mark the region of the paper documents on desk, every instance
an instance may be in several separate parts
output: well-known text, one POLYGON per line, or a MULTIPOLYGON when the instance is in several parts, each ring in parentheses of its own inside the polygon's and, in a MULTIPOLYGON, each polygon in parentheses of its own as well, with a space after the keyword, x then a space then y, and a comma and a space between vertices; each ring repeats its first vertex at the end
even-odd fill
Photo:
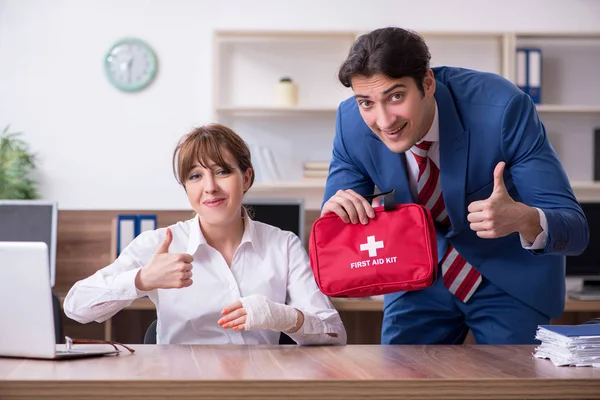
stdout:
POLYGON ((586 324, 582 325, 539 325, 535 337, 542 342, 535 350, 534 356, 538 358, 544 358, 549 359, 557 366, 587 366, 600 367, 600 324, 586 324))

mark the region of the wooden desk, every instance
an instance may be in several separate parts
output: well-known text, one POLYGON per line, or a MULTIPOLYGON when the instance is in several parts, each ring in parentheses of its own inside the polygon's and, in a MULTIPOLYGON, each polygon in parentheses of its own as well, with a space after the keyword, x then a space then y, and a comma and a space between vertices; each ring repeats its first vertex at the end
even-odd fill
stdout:
POLYGON ((143 399, 147 400, 168 398, 205 399, 263 399, 267 398, 312 399, 394 399, 398 398, 425 399, 588 399, 597 398, 600 393, 600 369, 581 367, 554 367, 550 361, 536 359, 532 356, 533 346, 339 346, 333 347, 269 346, 177 346, 136 345, 136 354, 66 361, 51 361, 0 359, 0 399, 30 398, 143 399))
MULTIPOLYGON (((331 298, 333 304, 345 319, 346 328, 349 333, 349 343, 378 343, 378 339, 380 334, 381 318, 381 314, 383 307, 383 302, 380 300, 364 299, 347 299, 331 298), (352 334, 357 341, 352 342, 352 334)), ((580 301, 567 299, 565 309, 565 313, 561 319, 552 321, 553 323, 564 324, 575 324, 580 323, 591 318, 600 316, 600 301, 580 301)), ((136 300, 128 307, 123 310, 142 311, 151 311, 155 310, 154 304, 146 298, 136 300)), ((114 339, 112 319, 108 319, 103 326, 97 327, 105 332, 99 337, 108 340, 114 339)), ((64 294, 60 299, 64 301, 64 294)), ((89 337, 85 333, 83 337, 89 337)), ((143 328, 147 327, 148 322, 143 328)), ((131 341, 136 343, 135 339, 131 341)), ((76 336, 78 334, 70 334, 76 336)))

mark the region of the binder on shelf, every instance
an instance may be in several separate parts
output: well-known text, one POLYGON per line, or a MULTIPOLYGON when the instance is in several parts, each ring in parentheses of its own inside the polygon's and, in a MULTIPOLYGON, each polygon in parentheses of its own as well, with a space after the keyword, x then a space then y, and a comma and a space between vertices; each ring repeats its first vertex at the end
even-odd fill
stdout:
POLYGON ((118 257, 121 252, 141 233, 148 230, 155 230, 157 227, 157 216, 148 214, 144 215, 118 214, 116 218, 114 229, 116 230, 115 235, 116 237, 114 251, 114 256, 118 257))
POLYGON ((137 217, 134 215, 117 215, 116 238, 116 255, 118 256, 125 247, 137 236, 136 231, 137 217))
POLYGON ((157 219, 156 215, 139 215, 138 218, 138 227, 139 225, 138 235, 145 231, 151 230, 155 230, 157 226, 157 219))
POLYGON ((541 49, 537 48, 518 48, 516 55, 516 85, 523 91, 531 97, 532 101, 536 104, 541 104, 542 64, 541 49))
POLYGON ((517 49, 516 62, 516 83, 517 87, 523 91, 523 92, 528 93, 527 82, 527 53, 525 49, 517 49))
POLYGON ((541 104, 541 70, 542 66, 541 55, 541 49, 528 49, 528 72, 527 77, 529 90, 529 94, 535 104, 541 104))

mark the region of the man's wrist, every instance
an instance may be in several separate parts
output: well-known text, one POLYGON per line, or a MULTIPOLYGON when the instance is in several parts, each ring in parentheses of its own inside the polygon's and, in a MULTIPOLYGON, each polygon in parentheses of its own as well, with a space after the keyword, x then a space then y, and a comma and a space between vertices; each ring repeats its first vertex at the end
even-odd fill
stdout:
POLYGON ((520 207, 524 210, 520 212, 521 216, 519 219, 519 227, 518 232, 527 242, 534 243, 539 234, 543 232, 543 229, 540 222, 540 218, 539 213, 536 208, 528 206, 522 203, 518 203, 520 207))

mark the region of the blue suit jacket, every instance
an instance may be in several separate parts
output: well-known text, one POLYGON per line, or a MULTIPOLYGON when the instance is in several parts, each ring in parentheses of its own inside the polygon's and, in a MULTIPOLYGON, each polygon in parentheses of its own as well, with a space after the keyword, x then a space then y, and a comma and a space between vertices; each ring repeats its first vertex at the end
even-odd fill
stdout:
MULTIPOLYGON (((565 292, 565 255, 579 255, 587 245, 589 235, 587 222, 570 186, 568 179, 551 145, 531 99, 511 83, 498 75, 451 67, 433 68, 436 81, 435 97, 438 105, 440 134, 440 168, 442 189, 452 228, 448 233, 438 234, 438 247, 442 256, 448 241, 453 244, 460 254, 489 280, 511 295, 549 316, 558 318, 564 310, 565 292), (531 251, 522 248, 518 233, 495 239, 481 239, 469 227, 467 207, 471 202, 488 198, 493 190, 493 171, 499 161, 506 161, 504 177, 506 187, 514 200, 542 209, 547 217, 549 238, 543 250, 531 251)), ((328 200, 338 189, 352 189, 362 195, 373 193, 375 184, 381 191, 395 189, 397 203, 415 202, 410 189, 403 154, 392 153, 363 121, 355 100, 351 98, 341 103, 338 110, 332 160, 326 185, 324 201, 328 200)))

